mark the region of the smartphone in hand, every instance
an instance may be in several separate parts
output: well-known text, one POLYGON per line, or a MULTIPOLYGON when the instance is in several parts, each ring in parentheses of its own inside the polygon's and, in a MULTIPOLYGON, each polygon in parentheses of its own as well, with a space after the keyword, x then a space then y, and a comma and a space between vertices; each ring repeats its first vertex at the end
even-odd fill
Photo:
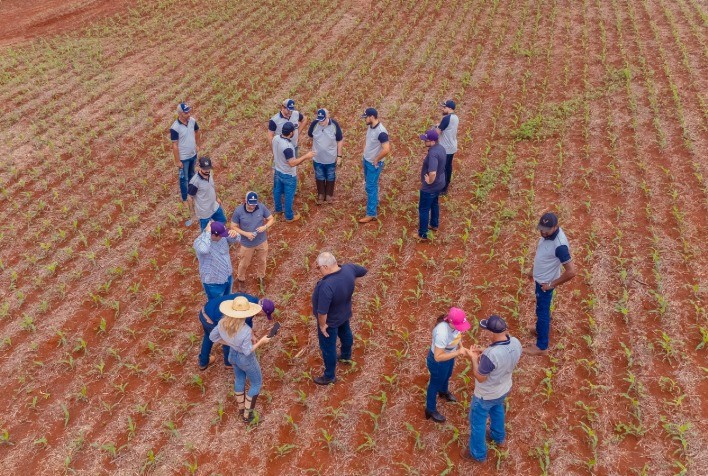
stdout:
POLYGON ((277 321, 273 326, 269 332, 267 336, 269 338, 273 338, 278 332, 280 328, 280 325, 277 321))

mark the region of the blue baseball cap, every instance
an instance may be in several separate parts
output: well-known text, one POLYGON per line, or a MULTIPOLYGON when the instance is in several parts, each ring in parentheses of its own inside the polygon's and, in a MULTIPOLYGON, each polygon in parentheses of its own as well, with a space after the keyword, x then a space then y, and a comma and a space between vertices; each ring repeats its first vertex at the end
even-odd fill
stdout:
POLYGON ((496 315, 491 315, 486 319, 482 319, 479 323, 479 327, 487 330, 493 333, 497 333, 497 334, 505 332, 507 329, 507 325, 505 321, 500 316, 496 315))
POLYGON ((439 136, 436 130, 434 129, 429 129, 426 133, 419 136, 420 139, 426 141, 435 141, 435 142, 439 140, 439 136))
POLYGON ((374 108, 367 108, 364 113, 361 117, 364 118, 371 116, 378 118, 378 111, 374 108))
POLYGON ((249 205, 257 205, 258 203, 258 197, 257 193, 253 191, 249 191, 246 195, 246 203, 249 205))
POLYGON ((319 109, 318 109, 316 117, 317 119, 317 121, 321 122, 325 120, 327 116, 327 110, 323 108, 319 109))
POLYGON ((556 215, 551 212, 547 212, 541 217, 537 226, 538 230, 546 232, 550 232, 554 227, 558 225, 558 219, 556 215))
POLYGON ((286 136, 294 132, 295 128, 294 124, 290 122, 286 122, 282 127, 282 135, 286 136))
POLYGON ((286 108, 291 111, 295 109, 295 101, 292 99, 288 98, 282 102, 282 106, 286 108))
POLYGON ((453 110, 455 110, 456 106, 456 104, 453 100, 449 99, 451 100, 446 100, 445 102, 441 103, 441 106, 449 108, 453 110))
POLYGON ((191 111, 191 107, 186 103, 183 102, 179 104, 177 108, 177 111, 183 113, 188 113, 191 111))

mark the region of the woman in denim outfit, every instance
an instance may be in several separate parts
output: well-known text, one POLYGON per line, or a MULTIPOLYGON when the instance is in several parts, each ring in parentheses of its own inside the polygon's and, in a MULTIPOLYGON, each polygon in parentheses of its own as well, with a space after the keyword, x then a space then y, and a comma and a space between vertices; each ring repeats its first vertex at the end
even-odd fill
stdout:
POLYGON ((238 408, 243 414, 243 420, 248 423, 252 422, 254 418, 254 409, 262 384, 262 376, 260 367, 254 351, 271 339, 265 335, 259 340, 254 342, 251 324, 247 322, 247 318, 254 316, 263 310, 261 305, 252 303, 244 296, 239 296, 234 299, 222 302, 219 309, 224 316, 210 334, 210 338, 212 342, 230 346, 230 350, 228 360, 233 366, 235 376, 234 389, 238 408), (250 384, 249 392, 245 393, 246 379, 250 384))
POLYGON ((449 380, 452 374, 455 358, 459 355, 468 355, 461 343, 462 332, 469 330, 470 326, 463 310, 454 307, 449 310, 448 314, 438 317, 437 323, 432 333, 433 341, 426 360, 428 369, 430 373, 430 379, 427 389, 425 415, 427 420, 432 418, 436 423, 442 423, 447 419, 436 410, 436 399, 438 395, 449 402, 457 402, 456 397, 448 390, 449 380))

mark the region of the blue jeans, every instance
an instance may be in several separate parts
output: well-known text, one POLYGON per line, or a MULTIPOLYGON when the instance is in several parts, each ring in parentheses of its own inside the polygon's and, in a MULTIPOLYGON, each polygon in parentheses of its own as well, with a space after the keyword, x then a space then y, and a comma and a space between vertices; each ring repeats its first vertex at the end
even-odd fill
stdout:
POLYGON ((554 290, 547 291, 543 291, 540 284, 536 281, 535 285, 536 307, 536 312, 537 320, 536 324, 537 340, 536 346, 542 350, 546 350, 549 345, 549 340, 551 317, 551 311, 550 311, 554 290))
POLYGON ((226 224, 226 217, 223 209, 220 205, 219 208, 209 218, 203 219, 199 219, 201 230, 202 231, 205 229, 210 220, 217 221, 226 224))
POLYGON ((446 154, 445 175, 445 185, 443 189, 440 193, 442 194, 446 194, 451 180, 452 170, 452 166, 454 154, 446 154))
POLYGON ((427 367, 430 373, 430 380, 428 384, 426 398, 426 410, 432 412, 436 410, 437 393, 447 393, 449 390, 448 386, 453 370, 455 358, 441 362, 436 362, 432 350, 430 350, 426 359, 427 367))
POLYGON ((426 239, 428 231, 428 225, 437 228, 439 225, 439 192, 427 192, 420 190, 418 211, 419 209, 419 225, 418 236, 426 239))
POLYGON ((285 219, 290 220, 294 218, 293 204, 297 185, 297 177, 274 170, 274 180, 273 191, 275 212, 283 212, 283 196, 284 198, 285 219))
POLYGON ((325 368, 323 376, 327 379, 334 379, 336 375, 335 372, 337 360, 337 350, 336 345, 338 337, 341 343, 340 359, 350 360, 352 355, 353 337, 349 320, 348 320, 337 327, 327 327, 327 332, 330 336, 326 338, 318 327, 318 339, 323 358, 325 368))
POLYGON ((490 431, 492 439, 499 444, 503 443, 506 437, 504 421, 505 417, 505 400, 508 393, 496 399, 486 400, 473 396, 472 403, 470 408, 469 419, 471 430, 469 444, 470 453, 476 460, 483 461, 487 458, 486 427, 487 419, 490 418, 490 431))
POLYGON ((365 190, 367 195, 366 216, 375 217, 377 216, 377 209, 379 201, 378 195, 379 187, 379 178, 384 166, 384 161, 380 161, 377 167, 364 159, 362 159, 365 182, 365 190))
POLYGON ((225 283, 217 284, 212 284, 202 283, 208 300, 219 297, 228 295, 232 293, 232 289, 233 277, 230 275, 225 283))
MULTIPOLYGON (((200 309, 199 318, 200 322, 204 330, 204 334, 202 342, 201 349, 198 360, 200 366, 204 366, 208 365, 210 354, 214 343, 210 340, 209 335, 217 325, 216 321, 212 324, 207 323, 200 309)), ((226 365, 228 362, 229 346, 222 346, 224 362, 226 365)))
POLYGON ((197 157, 196 155, 189 159, 181 160, 183 167, 179 171, 179 183, 181 196, 183 201, 187 201, 188 191, 188 186, 189 182, 193 177, 195 173, 195 164, 197 157))
POLYGON ((233 366, 235 377, 234 390, 237 394, 245 391, 245 384, 247 379, 250 384, 249 390, 246 395, 251 398, 259 394, 262 384, 262 375, 259 363, 254 352, 247 355, 231 350, 229 354, 228 360, 233 366))
POLYGON ((336 179, 336 163, 328 164, 324 164, 313 161, 313 164, 315 175, 316 180, 335 181, 336 179))

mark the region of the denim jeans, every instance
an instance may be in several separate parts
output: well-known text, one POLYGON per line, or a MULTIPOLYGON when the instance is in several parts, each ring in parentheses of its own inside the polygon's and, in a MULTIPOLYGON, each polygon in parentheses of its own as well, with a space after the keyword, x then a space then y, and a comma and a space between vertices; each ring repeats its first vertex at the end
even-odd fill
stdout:
MULTIPOLYGON (((198 317, 204 330, 204 334, 202 342, 201 349, 198 360, 200 366, 204 366, 208 365, 210 354, 214 343, 210 340, 209 335, 213 329, 217 326, 216 322, 211 324, 207 323, 201 310, 198 317)), ((222 346, 224 362, 226 364, 228 363, 229 347, 227 346, 222 346)))
POLYGON ((486 400, 473 396, 472 403, 470 407, 469 420, 471 430, 469 444, 470 453, 476 460, 483 461, 487 458, 486 427, 487 419, 490 418, 490 431, 492 439, 497 443, 502 444, 506 438, 504 421, 505 417, 505 400, 508 394, 506 394, 496 399, 486 400))
POLYGON ((428 225, 437 228, 439 225, 439 192, 426 192, 421 190, 419 193, 419 204, 418 208, 419 212, 419 225, 418 236, 426 239, 428 231, 428 225))
POLYGON ((274 180, 273 191, 275 212, 279 213, 283 211, 283 196, 284 198, 285 219, 290 220, 294 218, 293 204, 297 185, 297 177, 274 170, 274 180))
POLYGON ((549 340, 551 317, 551 307, 554 290, 547 291, 543 291, 540 284, 536 281, 535 285, 536 307, 536 312, 537 320, 536 324, 537 340, 536 346, 542 350, 546 350, 549 345, 549 340))
POLYGON ((330 336, 326 338, 318 327, 318 339, 323 358, 325 368, 323 376, 327 379, 334 379, 336 375, 335 372, 337 360, 337 352, 336 343, 338 337, 341 343, 341 348, 340 359, 350 360, 352 355, 353 337, 349 320, 337 327, 327 327, 327 332, 330 336))
POLYGON ((443 190, 439 193, 446 194, 451 180, 452 170, 452 166, 454 154, 446 154, 445 177, 445 185, 443 190))
POLYGON ((323 164, 313 161, 313 166, 316 180, 335 181, 336 179, 336 163, 327 164, 323 164))
POLYGON ((230 275, 225 283, 217 284, 212 284, 202 283, 208 300, 219 297, 228 295, 232 293, 232 289, 233 277, 230 275))
POLYGON ((379 178, 384 166, 384 161, 380 161, 377 167, 364 159, 362 159, 365 182, 365 190, 367 195, 366 216, 375 217, 377 216, 377 209, 379 202, 378 194, 379 188, 379 178))
POLYGON ((245 391, 245 385, 247 379, 250 385, 247 395, 250 398, 260 393, 262 382, 262 375, 259 363, 254 352, 247 355, 231 350, 229 354, 228 360, 233 366, 235 377, 234 390, 237 394, 245 391))
POLYGON ((217 221, 226 224, 226 217, 223 209, 220 205, 219 208, 208 218, 199 220, 200 222, 201 232, 205 229, 210 220, 217 221))
POLYGON ((195 173, 195 164, 197 157, 196 154, 194 157, 185 160, 181 160, 183 167, 179 171, 179 183, 181 196, 183 201, 187 201, 188 191, 188 186, 189 182, 193 177, 195 173))
POLYGON ((426 398, 426 410, 432 412, 436 410, 437 393, 447 393, 449 390, 448 386, 453 370, 455 358, 446 361, 440 362, 435 361, 433 351, 430 349, 426 361, 427 367, 430 373, 430 380, 428 384, 426 398))

